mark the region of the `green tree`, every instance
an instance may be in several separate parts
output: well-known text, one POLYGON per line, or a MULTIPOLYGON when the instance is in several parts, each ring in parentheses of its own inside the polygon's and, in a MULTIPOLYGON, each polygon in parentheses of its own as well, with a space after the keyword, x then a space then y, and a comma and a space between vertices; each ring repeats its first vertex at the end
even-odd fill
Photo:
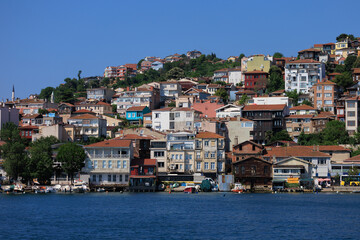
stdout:
POLYGON ((240 62, 242 58, 245 57, 245 54, 241 53, 239 56, 239 60, 240 62))
POLYGON ((313 103, 312 102, 308 100, 304 100, 302 103, 302 105, 307 105, 313 107, 313 103))
POLYGON ((79 70, 78 73, 78 79, 80 82, 82 70, 79 70))
POLYGON ((42 89, 39 95, 40 100, 41 99, 45 99, 49 100, 53 91, 56 90, 52 87, 47 87, 43 89, 42 89))
POLYGON ((293 103, 294 106, 298 106, 299 105, 298 101, 299 97, 299 95, 296 90, 292 90, 294 91, 289 91, 285 92, 286 96, 292 99, 293 103))
POLYGON ((271 66, 271 67, 269 71, 270 76, 269 79, 267 86, 268 91, 271 92, 285 88, 285 82, 282 76, 282 73, 280 68, 276 66, 271 66))
POLYGON ((40 182, 44 183, 49 182, 54 170, 53 166, 52 151, 51 145, 60 142, 55 137, 51 136, 52 137, 41 138, 32 143, 29 151, 30 157, 27 163, 27 171, 31 178, 37 178, 40 182))
POLYGON ((357 57, 357 58, 353 65, 353 68, 360 68, 360 57, 357 57))
POLYGON ((113 113, 117 113, 117 105, 116 104, 112 104, 112 111, 113 113))
POLYGON ((175 79, 177 80, 185 77, 184 70, 178 67, 175 67, 171 69, 166 73, 166 79, 175 79))
POLYGON ((73 182, 74 176, 75 173, 80 171, 82 167, 85 167, 84 163, 86 156, 86 155, 83 148, 75 143, 70 142, 64 144, 59 148, 58 153, 56 158, 61 164, 63 170, 71 177, 71 181, 73 182))
POLYGON ((137 64, 137 69, 141 69, 141 64, 144 60, 145 59, 141 59, 137 64))
POLYGON ((0 138, 6 143, 0 147, 0 151, 2 152, 2 156, 4 160, 3 166, 5 171, 10 178, 16 180, 20 177, 24 177, 26 176, 25 172, 25 168, 27 159, 27 156, 25 152, 25 145, 22 140, 17 126, 11 122, 4 124, 2 128, 0 134, 0 138))
POLYGON ((275 52, 273 56, 275 58, 282 58, 283 56, 283 54, 279 52, 275 52))
POLYGON ((345 59, 344 63, 345 69, 345 71, 351 72, 355 62, 356 62, 357 58, 355 55, 350 55, 345 59))
POLYGON ((102 79, 100 83, 101 86, 103 86, 107 87, 110 83, 110 79, 106 77, 102 79))
POLYGON ((329 145, 335 145, 347 143, 349 142, 349 136, 345 126, 344 122, 339 121, 335 120, 337 121, 331 121, 327 123, 325 128, 324 129, 321 133, 323 141, 322 144, 329 145))
POLYGON ((349 169, 348 174, 349 175, 359 175, 359 169, 355 166, 353 166, 349 169))
POLYGON ((344 72, 340 75, 337 75, 335 78, 335 83, 339 86, 343 87, 345 89, 353 85, 353 83, 352 74, 349 72, 344 72))
POLYGON ((243 94, 238 102, 239 105, 245 105, 248 101, 250 98, 251 97, 249 97, 245 94, 243 94))
POLYGON ((355 40, 355 38, 353 34, 347 34, 343 33, 341 34, 337 37, 336 38, 337 42, 339 42, 343 41, 347 38, 349 38, 351 40, 355 40))
POLYGON ((272 131, 268 131, 266 134, 266 136, 268 140, 269 143, 277 141, 292 141, 292 138, 291 138, 286 130, 281 130, 283 131, 276 132, 274 135, 272 131))
POLYGON ((345 72, 345 66, 343 65, 336 65, 335 69, 333 70, 337 73, 341 73, 345 72))
POLYGON ((228 102, 227 101, 229 97, 227 92, 224 88, 220 88, 215 92, 215 96, 219 96, 224 102, 228 102))

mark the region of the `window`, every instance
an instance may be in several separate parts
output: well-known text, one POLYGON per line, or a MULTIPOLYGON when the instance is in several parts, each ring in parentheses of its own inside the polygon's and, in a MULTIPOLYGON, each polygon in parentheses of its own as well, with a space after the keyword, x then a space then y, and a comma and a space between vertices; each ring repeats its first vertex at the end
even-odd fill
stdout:
POLYGON ((256 166, 251 166, 251 175, 256 175, 256 166))
POLYGON ((322 90, 322 86, 317 86, 317 90, 321 90, 320 91, 322 90))
POLYGON ((181 169, 183 169, 183 165, 181 164, 179 164, 179 169, 183 170, 181 169))
POLYGON ((330 100, 325 100, 324 103, 326 105, 332 105, 332 101, 330 100))
POLYGON ((88 163, 88 168, 92 168, 93 165, 91 160, 89 160, 88 163))
POLYGON ((215 162, 211 162, 211 170, 215 170, 215 162))
POLYGON ((102 161, 102 168, 106 168, 106 161, 104 161, 106 160, 102 161))
POLYGON ((348 102, 347 105, 348 108, 354 108, 355 106, 355 102, 348 102))
POLYGON ((201 162, 197 162, 196 165, 196 169, 199 170, 201 169, 201 162))
POLYGON ((97 178, 96 180, 96 175, 93 175, 92 177, 92 181, 95 182, 96 182, 97 178))
POLYGON ((125 182, 129 181, 128 180, 128 177, 130 176, 126 175, 125 176, 125 182))
POLYGON ((112 161, 110 159, 108 162, 108 168, 112 168, 112 161))
POLYGON ((215 152, 211 152, 211 158, 215 158, 216 153, 215 152))
POLYGON ((209 141, 207 139, 205 142, 204 140, 204 145, 207 146, 209 146, 209 141))
POLYGON ((108 175, 108 182, 111 182, 111 175, 108 175))
POLYGON ((264 166, 264 174, 268 174, 269 170, 269 167, 268 166, 264 166))
POLYGON ((127 168, 127 161, 125 159, 123 162, 123 168, 127 168))
POLYGON ((350 126, 355 126, 355 121, 347 121, 347 125, 350 126))
POLYGON ((121 161, 119 159, 117 162, 117 168, 121 168, 121 161))
POLYGON ((321 106, 322 104, 322 100, 317 100, 317 106, 321 106))
POLYGON ((94 161, 94 168, 97 169, 98 167, 98 161, 94 161))
POLYGON ((205 152, 205 158, 209 158, 209 152, 205 152))
POLYGON ((116 182, 116 175, 113 175, 113 182, 116 182))
POLYGON ((243 166, 241 166, 241 174, 243 174, 244 176, 245 172, 245 167, 243 166))
POLYGON ((206 162, 204 164, 204 169, 207 170, 209 169, 209 164, 210 163, 206 162))
POLYGON ((180 117, 180 113, 178 112, 175 113, 175 118, 179 118, 180 117))
POLYGON ((155 113, 155 118, 159 118, 160 114, 161 113, 155 113))
POLYGON ((218 162, 218 171, 222 171, 222 163, 220 162, 218 162))
POLYGON ((324 93, 325 97, 332 97, 332 93, 325 93, 325 95, 324 93))
POLYGON ((103 181, 102 180, 102 174, 100 174, 99 177, 99 182, 103 181))
POLYGON ((187 127, 191 127, 192 126, 192 122, 190 121, 186 121, 186 125, 187 127))
POLYGON ((355 111, 348 111, 347 114, 348 117, 354 117, 355 115, 355 111))
POLYGON ((192 117, 192 113, 191 112, 187 112, 186 115, 187 119, 188 118, 192 117))
POLYGON ((158 152, 154 152, 154 157, 164 157, 164 151, 156 151, 158 152))
POLYGON ((119 175, 119 181, 122 182, 122 175, 119 175))
POLYGON ((331 86, 326 86, 325 85, 324 90, 332 90, 334 88, 331 86))
POLYGON ((158 166, 159 168, 163 168, 164 166, 164 162, 158 162, 158 166))
POLYGON ((323 95, 321 93, 317 93, 317 97, 321 97, 323 95))

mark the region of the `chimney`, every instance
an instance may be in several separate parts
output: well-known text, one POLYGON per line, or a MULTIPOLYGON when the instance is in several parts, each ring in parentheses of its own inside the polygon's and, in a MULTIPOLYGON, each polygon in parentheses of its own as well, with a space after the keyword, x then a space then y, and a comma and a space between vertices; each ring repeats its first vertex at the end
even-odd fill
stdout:
POLYGON ((234 144, 235 146, 238 145, 238 139, 237 135, 234 139, 234 144))
POLYGON ((319 151, 319 145, 317 145, 317 151, 319 151))
POLYGON ((313 145, 313 151, 316 151, 316 145, 313 145))
POLYGON ((290 145, 290 141, 287 141, 287 145, 289 148, 290 145))

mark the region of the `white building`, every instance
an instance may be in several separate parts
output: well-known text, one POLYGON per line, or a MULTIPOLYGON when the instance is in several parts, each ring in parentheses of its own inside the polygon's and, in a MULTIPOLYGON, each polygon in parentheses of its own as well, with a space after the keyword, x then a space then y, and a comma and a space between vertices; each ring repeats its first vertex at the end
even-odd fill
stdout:
POLYGON ((192 109, 186 108, 165 108, 152 111, 152 128, 158 131, 175 131, 190 130, 190 131, 194 130, 194 124, 199 118, 200 112, 192 109))
POLYGON ((231 83, 235 85, 240 83, 243 82, 242 78, 242 74, 241 69, 240 69, 234 68, 236 69, 229 69, 228 74, 228 83, 231 83))
POLYGON ((221 118, 232 117, 241 116, 241 112, 242 106, 237 106, 232 104, 228 104, 215 110, 216 112, 216 116, 217 118, 221 118))
POLYGON ((181 85, 175 80, 169 80, 171 81, 164 82, 160 82, 160 101, 164 101, 168 99, 174 100, 175 99, 179 96, 181 95, 181 85))
POLYGON ((68 124, 71 125, 75 126, 75 139, 78 140, 86 140, 90 137, 99 137, 103 136, 106 137, 106 126, 107 122, 106 119, 102 119, 95 116, 91 114, 81 114, 76 116, 75 116, 68 119, 68 124))
POLYGON ((299 93, 308 93, 312 86, 319 81, 321 82, 325 76, 325 64, 311 59, 304 59, 298 60, 291 61, 286 64, 285 71, 285 91, 291 91, 295 90, 299 93))
POLYGON ((133 148, 131 140, 112 139, 84 146, 87 157, 85 161, 85 166, 82 170, 90 175, 90 183, 96 185, 122 185, 127 186, 129 181, 130 169, 130 162, 133 157, 133 148))
POLYGON ((248 100, 248 104, 263 105, 269 105, 282 104, 286 104, 288 107, 292 105, 290 99, 287 97, 281 96, 283 97, 253 97, 252 99, 248 100))

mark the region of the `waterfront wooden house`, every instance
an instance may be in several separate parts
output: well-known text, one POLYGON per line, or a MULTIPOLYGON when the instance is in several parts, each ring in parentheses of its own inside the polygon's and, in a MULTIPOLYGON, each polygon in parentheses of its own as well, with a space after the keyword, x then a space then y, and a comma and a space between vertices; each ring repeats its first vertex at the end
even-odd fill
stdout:
POLYGON ((155 159, 132 159, 131 162, 130 169, 131 173, 130 177, 129 188, 130 191, 149 191, 153 192, 156 190, 157 184, 157 160, 155 159))
POLYGON ((263 159, 259 157, 248 157, 250 158, 242 159, 233 163, 233 170, 235 181, 243 184, 247 190, 263 190, 267 191, 271 190, 272 184, 272 163, 263 159))
POLYGON ((241 143, 234 146, 233 147, 233 153, 232 162, 234 163, 245 159, 253 156, 256 157, 260 157, 267 152, 263 145, 261 145, 251 141, 245 141, 241 143))

